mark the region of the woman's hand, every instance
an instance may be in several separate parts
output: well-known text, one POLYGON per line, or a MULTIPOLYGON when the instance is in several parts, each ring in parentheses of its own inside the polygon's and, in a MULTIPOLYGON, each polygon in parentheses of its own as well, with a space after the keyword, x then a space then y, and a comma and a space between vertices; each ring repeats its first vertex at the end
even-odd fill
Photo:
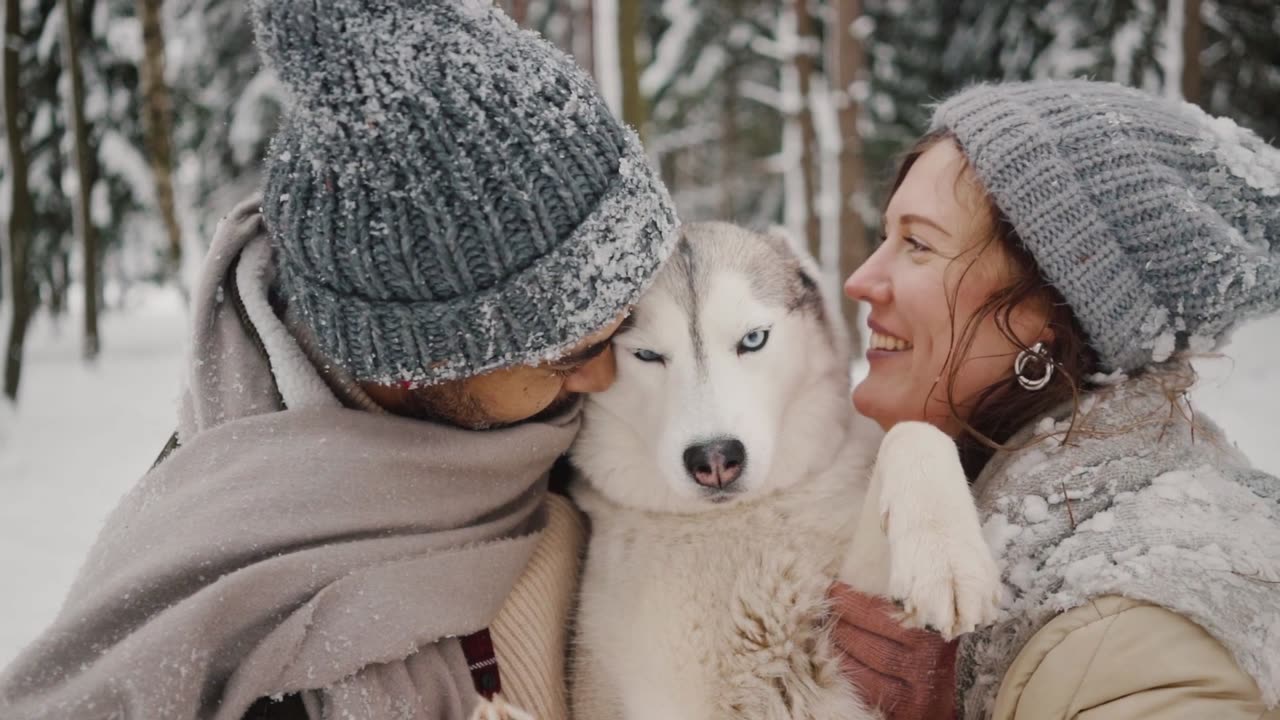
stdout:
POLYGON ((955 716, 955 661, 957 641, 945 642, 938 633, 903 627, 895 618, 898 609, 889 601, 858 592, 838 581, 829 591, 834 621, 833 637, 845 674, 857 688, 864 700, 884 713, 885 720, 952 720, 955 716))

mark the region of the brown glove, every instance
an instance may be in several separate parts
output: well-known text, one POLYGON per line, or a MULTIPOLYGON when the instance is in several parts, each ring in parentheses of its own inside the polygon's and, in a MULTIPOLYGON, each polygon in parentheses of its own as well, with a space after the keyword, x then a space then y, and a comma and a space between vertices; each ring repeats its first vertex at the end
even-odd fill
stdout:
POLYGON ((829 591, 834 623, 832 634, 837 650, 842 654, 841 663, 846 675, 871 705, 880 708, 886 720, 952 720, 955 716, 955 664, 957 641, 945 642, 936 632, 905 628, 895 620, 896 606, 888 600, 857 592, 842 583, 835 583, 829 591))

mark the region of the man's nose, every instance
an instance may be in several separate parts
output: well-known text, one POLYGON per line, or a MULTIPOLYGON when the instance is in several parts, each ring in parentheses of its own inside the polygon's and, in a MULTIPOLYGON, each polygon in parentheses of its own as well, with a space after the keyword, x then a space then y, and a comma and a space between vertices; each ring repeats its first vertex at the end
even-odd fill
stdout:
POLYGON ((611 387, 616 377, 616 359, 612 345, 599 355, 589 361, 565 379, 564 386, 565 390, 572 393, 588 393, 603 392, 611 387))

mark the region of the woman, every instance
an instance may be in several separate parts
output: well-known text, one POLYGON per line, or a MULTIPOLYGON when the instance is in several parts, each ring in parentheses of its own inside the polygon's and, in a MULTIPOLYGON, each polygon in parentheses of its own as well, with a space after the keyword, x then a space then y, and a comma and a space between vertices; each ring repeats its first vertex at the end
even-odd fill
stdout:
MULTIPOLYGON (((909 153, 892 187, 880 248, 846 283, 846 293, 870 307, 869 373, 853 394, 855 407, 887 428, 902 420, 928 420, 956 439, 1006 584, 1006 600, 998 624, 961 639, 955 672, 956 708, 965 718, 1151 718, 1280 719, 1280 481, 1251 467, 1208 419, 1196 414, 1186 394, 1194 378, 1187 356, 1219 347, 1238 320, 1280 308, 1280 152, 1228 121, 1112 83, 1062 81, 972 87, 938 107, 931 132, 909 153)), ((929 670, 945 678, 950 656, 934 642, 887 627, 886 613, 844 589, 836 591, 838 632, 852 667, 881 672, 897 666, 901 696, 918 695, 929 670)), ((936 708, 916 716, 942 717, 936 708)))

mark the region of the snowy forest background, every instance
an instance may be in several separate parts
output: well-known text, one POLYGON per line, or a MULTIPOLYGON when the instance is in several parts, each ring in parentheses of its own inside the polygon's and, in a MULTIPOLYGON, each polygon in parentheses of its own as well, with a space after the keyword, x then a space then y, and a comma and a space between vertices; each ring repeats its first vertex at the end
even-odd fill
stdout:
MULTIPOLYGON (((551 39, 593 73, 616 112, 639 131, 686 219, 725 218, 750 224, 783 223, 806 238, 834 277, 845 275, 868 254, 868 227, 875 226, 880 187, 895 154, 924 129, 930 103, 975 80, 1083 76, 1114 80, 1199 103, 1212 113, 1227 115, 1270 139, 1280 136, 1280 11, 1273 0, 502 0, 515 20, 551 39)), ((112 341, 98 329, 98 315, 125 309, 140 284, 183 285, 200 259, 216 219, 257 185, 261 158, 283 107, 280 86, 255 53, 245 0, 5 0, 4 91, 4 161, 0 166, 0 213, 6 218, 0 287, 6 300, 4 394, 18 398, 25 331, 37 310, 59 318, 75 305, 83 355, 90 360, 112 341)))
MULTIPOLYGON (((203 255, 215 221, 258 185, 260 161, 282 110, 281 88, 254 51, 246 0, 4 0, 3 143, 0 149, 0 341, 5 343, 0 404, 0 574, 21 590, 0 595, 0 665, 49 620, 105 514, 147 466, 172 428, 185 323, 184 291, 203 255)), ((614 111, 639 130, 686 220, 718 218, 754 225, 781 223, 808 240, 833 280, 849 273, 868 253, 884 182, 896 154, 925 129, 930 103, 973 81, 1085 76, 1117 81, 1188 100, 1251 128, 1274 144, 1280 136, 1280 2, 1267 0, 498 0, 520 24, 543 34, 592 72, 614 111)), ((1280 472, 1274 415, 1260 399, 1280 399, 1280 319, 1247 326, 1228 349, 1231 359, 1210 375, 1198 399, 1265 470, 1280 472)))

